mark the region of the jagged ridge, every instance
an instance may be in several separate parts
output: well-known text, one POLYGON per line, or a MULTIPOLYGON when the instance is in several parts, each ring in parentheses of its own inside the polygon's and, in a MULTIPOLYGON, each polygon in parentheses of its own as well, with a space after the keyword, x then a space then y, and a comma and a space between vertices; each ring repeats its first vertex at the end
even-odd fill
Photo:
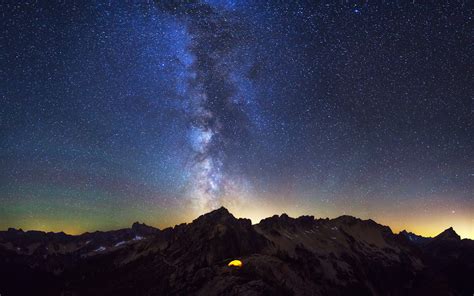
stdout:
POLYGON ((353 295, 416 295, 430 293, 461 293, 473 287, 466 275, 472 274, 472 240, 461 240, 452 228, 421 244, 415 242, 406 231, 396 235, 387 227, 370 220, 362 220, 349 216, 342 216, 335 219, 316 219, 312 216, 292 218, 285 214, 268 218, 255 225, 248 219, 237 219, 224 207, 196 218, 193 222, 161 230, 136 222, 128 229, 104 232, 86 233, 78 236, 11 229, 0 233, 0 277, 7 279, 0 284, 0 289, 7 295, 37 294, 41 291, 48 295, 73 294, 82 295, 95 294, 110 295, 149 294, 172 295, 353 295), (239 271, 228 268, 226 262, 237 258, 245 263, 239 271), (457 268, 463 272, 464 276, 452 271, 457 268), (451 274, 443 273, 447 267, 451 274), (450 260, 439 260, 447 256, 450 260))

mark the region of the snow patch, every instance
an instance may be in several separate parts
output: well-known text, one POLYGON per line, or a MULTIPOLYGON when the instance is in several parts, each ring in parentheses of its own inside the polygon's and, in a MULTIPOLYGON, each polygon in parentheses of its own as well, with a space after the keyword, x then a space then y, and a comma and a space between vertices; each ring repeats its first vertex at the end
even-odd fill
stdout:
POLYGON ((335 226, 331 228, 331 230, 336 231, 339 229, 335 226))
POLYGON ((116 242, 115 247, 116 247, 120 246, 126 243, 126 241, 121 241, 117 243, 116 242))
POLYGON ((106 250, 106 248, 102 246, 101 246, 97 249, 93 251, 96 252, 101 252, 106 250))
POLYGON ((138 235, 136 235, 133 239, 134 241, 138 241, 143 239, 143 237, 138 235))

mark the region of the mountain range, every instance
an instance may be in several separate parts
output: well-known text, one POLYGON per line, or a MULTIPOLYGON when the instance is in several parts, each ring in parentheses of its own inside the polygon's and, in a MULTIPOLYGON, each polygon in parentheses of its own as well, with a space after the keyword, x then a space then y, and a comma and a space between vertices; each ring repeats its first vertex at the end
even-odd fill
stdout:
POLYGON ((427 238, 405 231, 395 234, 387 227, 370 220, 362 220, 348 215, 332 219, 315 219, 312 215, 292 218, 285 214, 269 217, 254 225, 247 219, 236 219, 226 208, 219 208, 192 221, 162 230, 136 222, 130 228, 112 231, 87 233, 75 236, 62 233, 17 230, 12 228, 0 232, 0 295, 18 295, 304 295, 474 295, 474 241, 460 238, 451 227, 434 238, 427 238), (242 267, 228 266, 231 260, 241 260, 242 267))

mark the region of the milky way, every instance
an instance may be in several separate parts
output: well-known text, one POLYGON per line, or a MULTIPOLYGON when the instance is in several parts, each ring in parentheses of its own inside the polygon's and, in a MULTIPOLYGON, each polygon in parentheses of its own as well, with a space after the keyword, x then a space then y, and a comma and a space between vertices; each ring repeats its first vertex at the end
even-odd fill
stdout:
POLYGON ((431 236, 452 225, 462 236, 473 236, 472 111, 473 76, 472 31, 473 4, 462 1, 397 1, 386 3, 343 1, 309 2, 291 1, 84 1, 69 3, 55 2, 1 1, 0 6, 0 129, 0 226, 75 232, 123 228, 138 220, 161 227, 192 220, 196 216, 224 204, 236 215, 253 218, 253 223, 266 216, 286 212, 292 215, 311 214, 321 217, 349 214, 389 225, 395 230, 406 229, 431 236))
MULTIPOLYGON (((230 173, 229 166, 226 162, 227 156, 235 146, 239 147, 246 143, 247 131, 251 126, 250 119, 242 105, 252 100, 246 94, 239 91, 235 78, 248 79, 244 77, 238 77, 237 69, 240 65, 234 60, 241 46, 245 41, 243 24, 226 9, 217 10, 212 5, 198 2, 181 2, 175 3, 157 3, 159 7, 175 16, 185 24, 188 39, 184 49, 186 53, 182 61, 186 77, 179 89, 184 89, 181 99, 184 112, 189 121, 188 137, 193 151, 192 159, 189 165, 191 186, 189 194, 195 206, 200 212, 214 209, 222 205, 222 198, 232 194, 234 198, 242 198, 247 182, 243 176, 230 173)), ((234 166, 231 171, 238 172, 238 166, 234 166)))

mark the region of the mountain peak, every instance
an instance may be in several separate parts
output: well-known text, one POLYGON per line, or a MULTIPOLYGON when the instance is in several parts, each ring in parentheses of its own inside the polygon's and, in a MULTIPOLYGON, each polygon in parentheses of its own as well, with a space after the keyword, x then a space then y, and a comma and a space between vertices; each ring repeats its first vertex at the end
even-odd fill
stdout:
POLYGON ((226 214, 230 214, 230 212, 223 206, 221 206, 221 207, 212 211, 211 212, 211 213, 214 212, 226 214))
POLYGON ((204 215, 207 215, 215 217, 220 217, 233 216, 225 207, 221 206, 221 207, 210 212, 204 215))
POLYGON ((141 223, 137 221, 133 223, 131 228, 133 232, 137 233, 138 234, 152 234, 160 231, 158 230, 160 229, 155 228, 144 223, 141 223))
POLYGON ((435 237, 435 239, 450 240, 460 240, 460 236, 456 233, 452 227, 450 227, 435 237))
POLYGON ((237 219, 223 206, 210 212, 202 215, 195 220, 196 221, 201 221, 203 220, 215 222, 221 222, 229 220, 233 220, 237 219))
POLYGON ((399 234, 407 239, 411 242, 417 244, 423 244, 432 240, 432 238, 430 237, 424 237, 408 231, 406 230, 402 230, 399 234))
POLYGON ((138 222, 140 221, 136 221, 132 224, 132 228, 136 227, 142 224, 143 223, 138 222))

